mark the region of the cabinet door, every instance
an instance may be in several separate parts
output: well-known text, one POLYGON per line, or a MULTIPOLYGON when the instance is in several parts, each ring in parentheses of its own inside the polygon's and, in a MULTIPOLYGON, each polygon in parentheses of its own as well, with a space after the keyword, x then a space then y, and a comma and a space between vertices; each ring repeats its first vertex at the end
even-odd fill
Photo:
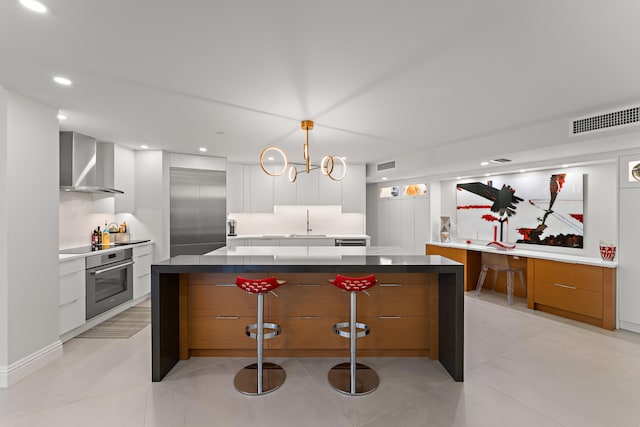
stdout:
POLYGON ((270 178, 274 181, 274 205, 282 206, 283 205, 297 205, 297 182, 290 182, 286 173, 282 175, 270 178))
POLYGON ((259 165, 250 165, 250 212, 261 212, 272 213, 274 204, 273 195, 274 182, 272 177, 264 173, 259 165))
POLYGON ((342 181, 342 211, 345 213, 366 213, 366 169, 365 165, 349 165, 348 167, 347 174, 342 181))
POLYGON ((335 181, 324 175, 319 174, 318 199, 318 205, 342 205, 342 181, 335 181))
POLYGON ((228 163, 227 166, 227 213, 231 212, 236 213, 245 212, 244 205, 244 182, 243 165, 228 163))
POLYGON ((133 271, 134 280, 133 289, 133 300, 150 293, 151 282, 150 277, 150 269, 153 256, 153 245, 145 245, 147 246, 135 247, 133 249, 133 258, 134 262, 133 271))
MULTIPOLYGON (((317 170, 307 174, 304 172, 299 173, 296 183, 297 201, 297 205, 318 205, 319 195, 318 183, 320 174, 317 170)), ((326 179, 323 175, 323 179, 326 179)))
POLYGON ((115 201, 115 213, 135 213, 135 152, 117 145, 114 148, 114 185, 116 189, 122 190, 125 194, 118 194, 114 195, 115 201))

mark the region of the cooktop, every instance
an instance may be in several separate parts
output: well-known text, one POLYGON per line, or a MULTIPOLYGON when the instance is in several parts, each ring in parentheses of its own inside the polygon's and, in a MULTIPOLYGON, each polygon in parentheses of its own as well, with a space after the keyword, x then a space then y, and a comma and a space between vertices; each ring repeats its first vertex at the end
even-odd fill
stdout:
POLYGON ((73 248, 59 250, 59 254, 83 254, 88 253, 95 252, 108 249, 112 249, 125 246, 142 243, 148 242, 151 240, 147 239, 145 240, 133 240, 126 242, 121 242, 104 245, 91 246, 91 245, 73 248))

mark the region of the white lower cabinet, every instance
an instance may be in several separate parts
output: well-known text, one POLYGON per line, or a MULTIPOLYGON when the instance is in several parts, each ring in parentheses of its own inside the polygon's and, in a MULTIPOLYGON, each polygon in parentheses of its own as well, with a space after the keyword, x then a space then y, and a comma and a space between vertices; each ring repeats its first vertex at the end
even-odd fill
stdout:
POLYGON ((149 294, 151 289, 151 280, 150 271, 153 255, 153 244, 133 247, 133 259, 134 263, 133 268, 133 298, 134 300, 142 296, 149 294))
POLYGON ((60 261, 59 276, 59 328, 60 336, 82 325, 86 322, 86 293, 85 258, 81 258, 65 261, 60 261))

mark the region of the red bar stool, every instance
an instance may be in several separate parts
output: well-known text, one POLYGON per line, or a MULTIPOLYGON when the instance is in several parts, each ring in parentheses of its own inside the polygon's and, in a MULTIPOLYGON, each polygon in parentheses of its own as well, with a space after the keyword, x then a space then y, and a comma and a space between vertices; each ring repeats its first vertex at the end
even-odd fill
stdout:
POLYGON ((338 323, 332 326, 336 334, 350 339, 350 362, 337 364, 329 371, 328 378, 329 383, 337 390, 347 395, 362 395, 370 393, 378 387, 379 381, 377 373, 369 366, 356 362, 356 339, 368 335, 370 331, 369 325, 356 322, 356 294, 361 291, 365 291, 377 283, 375 276, 371 275, 364 277, 355 278, 336 275, 335 279, 328 282, 350 293, 350 321, 338 323), (349 327, 348 331, 342 330, 349 327))
POLYGON ((275 390, 283 384, 286 376, 285 372, 282 367, 274 363, 263 362, 263 340, 275 337, 281 333, 281 327, 277 323, 264 323, 264 294, 272 291, 287 282, 277 280, 273 277, 255 280, 237 277, 236 282, 237 286, 247 292, 257 294, 257 323, 246 326, 245 331, 249 337, 257 340, 257 363, 250 364, 238 372, 234 379, 234 386, 239 392, 249 395, 262 395, 275 390), (272 332, 264 333, 265 328, 274 330, 272 332))

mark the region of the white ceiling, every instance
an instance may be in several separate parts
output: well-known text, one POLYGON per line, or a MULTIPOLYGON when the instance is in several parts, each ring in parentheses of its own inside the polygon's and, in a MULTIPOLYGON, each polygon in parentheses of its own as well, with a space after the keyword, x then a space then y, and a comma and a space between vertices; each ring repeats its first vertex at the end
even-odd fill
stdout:
POLYGON ((227 157, 231 161, 255 162, 263 146, 277 143, 300 161, 304 134, 299 127, 300 120, 311 119, 317 123, 311 134, 311 153, 314 161, 323 154, 345 155, 350 162, 372 162, 391 159, 397 153, 408 153, 577 113, 640 100, 640 2, 636 0, 501 0, 344 0, 340 1, 272 0, 209 1, 205 0, 43 0, 50 12, 42 16, 26 10, 15 0, 0 2, 0 86, 56 107, 70 118, 61 127, 136 148, 145 143, 153 149, 199 154, 198 147, 208 147, 208 154, 227 157), (51 81, 53 75, 67 75, 75 84, 62 88, 51 81))

